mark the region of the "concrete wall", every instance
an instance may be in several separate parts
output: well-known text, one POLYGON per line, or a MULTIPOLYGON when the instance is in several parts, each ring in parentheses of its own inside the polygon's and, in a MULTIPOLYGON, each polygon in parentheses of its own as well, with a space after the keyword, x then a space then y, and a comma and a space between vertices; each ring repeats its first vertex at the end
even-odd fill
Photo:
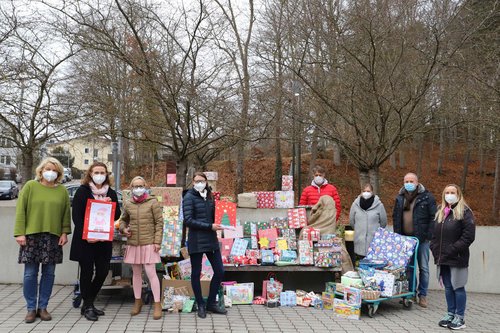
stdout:
MULTIPOLYGON (((471 248, 471 254, 469 272, 469 279, 466 289, 472 292, 500 293, 500 284, 497 282, 500 275, 500 243, 500 227, 478 227, 476 230, 476 239, 471 248)), ((1 270, 0 279, 0 283, 22 283, 23 269, 22 265, 17 264, 18 252, 18 246, 13 237, 13 227, 15 212, 15 207, 0 207, 0 244, 2 244, 2 254, 0 257, 0 264, 1 270)), ((63 264, 58 265, 56 271, 56 284, 70 284, 74 283, 77 277, 77 264, 68 260, 69 252, 69 242, 64 248, 64 259, 63 264)), ((258 209, 238 209, 238 217, 241 221, 250 220, 258 221, 263 220, 267 220, 270 216, 286 216, 286 210, 278 209, 274 210, 258 209)), ((436 277, 436 271, 433 259, 431 258, 430 266, 431 270, 430 285, 430 289, 440 289, 436 277)))

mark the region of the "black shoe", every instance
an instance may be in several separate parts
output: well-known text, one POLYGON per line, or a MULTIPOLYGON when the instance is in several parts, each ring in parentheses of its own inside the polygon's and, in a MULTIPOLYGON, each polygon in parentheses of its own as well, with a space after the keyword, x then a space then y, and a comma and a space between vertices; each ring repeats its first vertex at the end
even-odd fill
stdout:
POLYGON ((206 318, 206 311, 205 306, 201 305, 203 306, 198 306, 198 308, 197 313, 198 317, 202 318, 206 318))
POLYGON ((88 306, 89 307, 82 308, 83 316, 85 316, 86 319, 90 321, 97 321, 98 319, 98 317, 94 311, 92 307, 88 306))
POLYGON ((97 316, 104 316, 105 314, 105 312, 96 308, 94 307, 96 306, 92 306, 92 309, 97 316))
POLYGON ((217 304, 214 304, 210 306, 207 306, 207 311, 210 312, 217 314, 227 314, 227 310, 224 308, 219 307, 217 304))

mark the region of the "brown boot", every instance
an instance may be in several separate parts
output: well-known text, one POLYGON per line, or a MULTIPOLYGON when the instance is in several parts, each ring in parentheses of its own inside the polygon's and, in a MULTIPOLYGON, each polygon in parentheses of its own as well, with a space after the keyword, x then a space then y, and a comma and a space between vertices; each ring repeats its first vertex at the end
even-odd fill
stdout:
POLYGON ((36 311, 34 310, 29 310, 26 315, 25 319, 25 323, 33 323, 35 321, 36 317, 36 311))
POLYGON ((154 307, 153 318, 155 320, 161 319, 162 315, 162 307, 160 302, 154 302, 153 307, 154 307))
POLYGON ((419 296, 419 303, 418 301, 419 306, 424 307, 422 308, 427 308, 428 306, 428 304, 426 296, 419 296))
POLYGON ((132 317, 133 316, 137 315, 141 312, 142 306, 142 299, 135 299, 135 302, 133 307, 130 313, 132 317))
POLYGON ((42 321, 50 321, 52 318, 49 312, 45 309, 38 309, 37 312, 37 316, 41 318, 42 321))

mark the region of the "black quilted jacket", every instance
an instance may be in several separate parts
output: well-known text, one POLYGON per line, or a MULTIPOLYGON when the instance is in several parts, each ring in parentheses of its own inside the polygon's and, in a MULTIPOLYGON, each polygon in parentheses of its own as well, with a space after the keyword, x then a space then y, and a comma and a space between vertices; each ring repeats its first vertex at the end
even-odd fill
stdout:
POLYGON ((219 249, 219 245, 216 232, 212 230, 212 224, 214 223, 215 213, 215 206, 213 198, 209 192, 206 200, 202 198, 198 191, 190 188, 185 194, 183 198, 183 212, 185 225, 189 228, 188 239, 188 251, 190 254, 195 253, 211 252, 219 249))

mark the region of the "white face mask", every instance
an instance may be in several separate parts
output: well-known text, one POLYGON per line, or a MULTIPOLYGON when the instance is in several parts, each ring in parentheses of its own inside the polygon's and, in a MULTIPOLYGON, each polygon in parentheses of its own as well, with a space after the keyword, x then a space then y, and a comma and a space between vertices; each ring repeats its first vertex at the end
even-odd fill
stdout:
POLYGON ((42 174, 43 177, 46 181, 51 182, 55 181, 57 178, 58 174, 54 171, 50 170, 51 171, 44 171, 42 174))
POLYGON ((457 195, 453 194, 446 194, 445 196, 445 200, 448 204, 452 205, 456 203, 457 201, 458 203, 458 200, 457 195))
POLYGON ((106 176, 101 174, 97 174, 92 176, 92 179, 95 184, 100 185, 106 180, 106 176))
POLYGON ((194 186, 195 189, 200 192, 204 190, 206 187, 206 182, 202 182, 198 183, 195 183, 194 186))
POLYGON ((314 182, 318 185, 319 185, 323 184, 324 180, 324 178, 320 176, 315 176, 314 178, 314 182))
POLYGON ((147 190, 143 187, 137 187, 139 188, 134 188, 132 191, 133 195, 137 197, 139 197, 143 195, 146 191, 147 190))
POLYGON ((368 191, 364 191, 366 192, 362 192, 361 196, 366 200, 372 197, 373 193, 368 191))

